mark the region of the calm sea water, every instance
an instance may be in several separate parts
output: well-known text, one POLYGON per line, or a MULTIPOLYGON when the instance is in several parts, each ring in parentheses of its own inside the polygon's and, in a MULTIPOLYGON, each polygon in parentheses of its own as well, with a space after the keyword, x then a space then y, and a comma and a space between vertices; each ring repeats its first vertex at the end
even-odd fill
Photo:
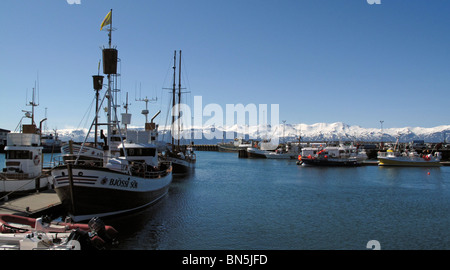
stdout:
MULTIPOLYGON (((158 203, 138 213, 106 221, 120 231, 120 243, 117 249, 206 250, 246 250, 250 249, 291 250, 351 249, 365 250, 369 240, 377 240, 383 249, 450 249, 450 167, 432 168, 393 168, 373 166, 365 166, 354 168, 321 168, 297 166, 293 160, 239 159, 235 153, 197 152, 197 166, 194 174, 186 177, 175 177, 168 195, 158 203)), ((4 155, 0 155, 0 164, 4 163, 4 155)))

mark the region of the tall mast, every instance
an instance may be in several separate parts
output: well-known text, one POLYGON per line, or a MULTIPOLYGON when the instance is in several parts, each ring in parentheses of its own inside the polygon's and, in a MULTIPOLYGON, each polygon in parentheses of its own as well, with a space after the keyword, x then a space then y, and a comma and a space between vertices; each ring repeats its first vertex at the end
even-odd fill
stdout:
MULTIPOLYGON (((109 25, 108 34, 109 40, 108 44, 108 48, 103 48, 103 73, 107 75, 108 83, 107 91, 106 96, 108 100, 107 111, 107 145, 109 149, 111 145, 111 138, 113 129, 112 126, 117 120, 112 121, 113 113, 115 113, 114 109, 117 107, 113 105, 113 83, 115 76, 117 73, 117 69, 118 53, 116 49, 112 47, 112 33, 113 29, 112 22, 112 8, 103 21, 101 27, 100 31, 104 25, 109 25)), ((117 119, 117 115, 114 115, 116 120, 117 119)))
MULTIPOLYGON (((112 128, 112 94, 111 87, 112 81, 111 76, 112 72, 108 72, 107 76, 108 80, 107 96, 108 98, 107 127, 107 142, 109 154, 107 155, 109 156, 111 152, 110 151, 111 144, 112 128)), ((111 13, 108 37, 109 37, 109 43, 108 41, 109 49, 112 49, 112 8, 110 11, 111 13)))
POLYGON ((35 84, 35 88, 33 88, 32 95, 32 102, 30 104, 32 107, 32 116, 31 114, 32 118, 31 118, 32 120, 32 125, 35 125, 34 116, 34 108, 36 105, 34 101, 35 101, 35 96, 36 82, 35 84))
POLYGON ((181 114, 180 108, 181 100, 181 49, 179 52, 180 57, 179 58, 179 73, 178 90, 178 137, 177 135, 178 142, 177 140, 178 150, 180 146, 180 140, 181 126, 180 128, 181 114))
POLYGON ((112 41, 111 43, 112 37, 112 9, 109 11, 111 12, 110 23, 110 27, 108 37, 109 35, 109 48, 111 48, 112 44, 111 46, 112 41))
MULTIPOLYGON (((35 98, 36 88, 36 81, 35 83, 35 87, 33 88, 32 89, 32 99, 28 104, 27 102, 26 106, 30 106, 32 107, 31 112, 31 117, 30 115, 32 125, 36 125, 35 121, 34 120, 34 107, 39 106, 40 105, 35 102, 36 96, 35 98)), ((28 95, 28 91, 27 89, 27 93, 28 95)), ((27 98, 28 100, 28 97, 27 98)))
POLYGON ((99 94, 99 90, 96 90, 96 100, 95 117, 95 133, 94 142, 94 146, 97 147, 98 138, 98 113, 99 109, 98 106, 99 94))
POLYGON ((174 52, 174 56, 173 75, 173 79, 172 104, 172 130, 171 134, 172 140, 172 151, 174 151, 174 134, 175 128, 174 130, 175 114, 175 108, 176 100, 175 102, 176 92, 176 49, 174 52))

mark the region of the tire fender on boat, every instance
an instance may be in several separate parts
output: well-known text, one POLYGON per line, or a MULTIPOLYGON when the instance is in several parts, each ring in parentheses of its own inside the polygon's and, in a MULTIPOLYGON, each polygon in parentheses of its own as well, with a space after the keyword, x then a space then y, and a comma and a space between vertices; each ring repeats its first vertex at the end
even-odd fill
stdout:
POLYGON ((39 155, 35 155, 34 157, 34 161, 33 159, 35 165, 37 165, 35 166, 39 165, 40 161, 39 155))

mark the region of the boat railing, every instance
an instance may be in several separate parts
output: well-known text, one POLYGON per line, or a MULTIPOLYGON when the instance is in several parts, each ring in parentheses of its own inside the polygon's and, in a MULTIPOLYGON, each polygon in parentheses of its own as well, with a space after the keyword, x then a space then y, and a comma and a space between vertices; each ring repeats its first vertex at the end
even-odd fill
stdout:
POLYGON ((160 178, 166 176, 171 170, 171 162, 165 161, 161 162, 160 162, 158 167, 156 167, 146 164, 142 162, 134 162, 131 166, 131 171, 132 175, 134 175, 142 177, 151 179, 160 178))
POLYGON ((102 166, 103 164, 103 159, 94 158, 92 159, 86 159, 82 158, 78 159, 76 155, 69 155, 54 156, 51 162, 52 167, 70 164, 81 164, 95 166, 102 166))
POLYGON ((57 165, 59 164, 57 163, 53 160, 49 161, 47 161, 43 162, 42 167, 44 169, 50 169, 56 166, 57 165))
POLYGON ((2 173, 1 174, 1 178, 8 180, 24 180, 29 179, 35 176, 33 175, 32 177, 31 175, 27 173, 13 172, 4 172, 2 173))
MULTIPOLYGON (((171 170, 171 162, 167 161, 163 161, 159 163, 159 167, 154 167, 143 162, 133 161, 133 164, 121 164, 120 171, 128 171, 128 167, 130 170, 132 175, 136 175, 142 177, 152 179, 156 178, 160 178, 168 174, 171 170)), ((74 155, 67 155, 65 156, 58 156, 53 158, 52 163, 56 166, 60 166, 70 164, 80 164, 94 166, 103 166, 103 160, 96 160, 88 159, 90 160, 80 159, 77 162, 77 157, 74 155)))

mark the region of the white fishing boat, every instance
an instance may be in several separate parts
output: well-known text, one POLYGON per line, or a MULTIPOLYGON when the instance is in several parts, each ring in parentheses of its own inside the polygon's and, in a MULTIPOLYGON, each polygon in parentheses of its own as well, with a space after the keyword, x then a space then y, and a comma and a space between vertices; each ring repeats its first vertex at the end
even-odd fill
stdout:
MULTIPOLYGON (((5 166, 0 174, 0 198, 8 198, 8 196, 22 195, 28 193, 51 188, 52 181, 49 172, 49 168, 44 168, 43 163, 43 155, 40 136, 40 129, 37 129, 34 119, 34 107, 38 105, 34 101, 34 88, 33 91, 33 101, 30 103, 33 108, 31 112, 26 111, 24 118, 31 118, 31 124, 22 124, 22 119, 18 125, 22 127, 21 132, 7 133, 7 144, 5 148, 5 166)), ((47 119, 46 118, 41 121, 41 123, 47 119)))
POLYGON ((338 146, 330 146, 314 148, 307 148, 302 151, 301 159, 302 165, 325 166, 341 166, 345 167, 358 166, 367 159, 367 155, 364 151, 353 145, 344 145, 342 144, 338 146))
POLYGON ((5 158, 5 167, 0 175, 0 196, 12 195, 28 193, 51 188, 51 178, 47 171, 44 171, 42 165, 42 148, 40 144, 39 134, 13 133, 9 133, 7 145, 5 148, 6 153, 5 158))
POLYGON ((267 159, 297 159, 298 156, 301 152, 299 143, 286 143, 286 144, 278 148, 274 151, 268 151, 265 155, 267 159))
MULTIPOLYGON (((109 28, 109 48, 103 48, 103 72, 108 78, 108 87, 103 100, 107 97, 108 107, 106 143, 104 147, 103 163, 101 165, 81 163, 77 159, 72 163, 62 163, 51 170, 54 181, 55 189, 63 205, 74 221, 88 220, 93 217, 101 217, 128 213, 148 206, 158 201, 167 194, 172 178, 172 163, 159 160, 159 153, 156 145, 151 143, 132 143, 126 142, 122 135, 123 133, 117 120, 117 102, 114 98, 117 89, 112 90, 112 86, 116 85, 118 52, 111 45, 111 34, 112 28, 109 28), (118 134, 121 144, 116 148, 110 146, 114 144, 111 134, 118 134)), ((101 89, 101 85, 95 85, 99 76, 94 76, 94 90, 101 89)), ((111 11, 104 20, 112 17, 111 11)), ((97 112, 101 108, 101 104, 96 108, 97 112)), ((94 118, 93 126, 98 125, 94 118)))
POLYGON ((225 143, 225 142, 217 144, 219 153, 220 152, 237 152, 240 150, 244 149, 244 150, 250 147, 252 147, 252 141, 246 141, 242 138, 235 138, 234 141, 225 143))
MULTIPOLYGON (((433 154, 425 152, 420 155, 416 152, 417 145, 412 145, 411 149, 400 152, 400 145, 399 143, 400 133, 397 138, 396 142, 393 148, 389 148, 386 152, 378 152, 377 159, 378 157, 378 166, 395 166, 418 167, 441 167, 441 152, 436 152, 433 154)), ((421 141, 421 145, 425 146, 424 145, 423 141, 421 141)))
POLYGON ((401 153, 392 149, 389 149, 385 152, 379 152, 377 157, 379 166, 399 166, 422 167, 440 167, 441 165, 440 160, 441 162, 441 153, 436 151, 433 155, 431 154, 425 154, 419 155, 416 151, 405 152, 401 153))
POLYGON ((248 158, 267 158, 266 155, 270 153, 273 153, 278 148, 278 144, 274 144, 271 140, 264 140, 260 142, 254 142, 254 144, 246 149, 247 153, 248 158))

